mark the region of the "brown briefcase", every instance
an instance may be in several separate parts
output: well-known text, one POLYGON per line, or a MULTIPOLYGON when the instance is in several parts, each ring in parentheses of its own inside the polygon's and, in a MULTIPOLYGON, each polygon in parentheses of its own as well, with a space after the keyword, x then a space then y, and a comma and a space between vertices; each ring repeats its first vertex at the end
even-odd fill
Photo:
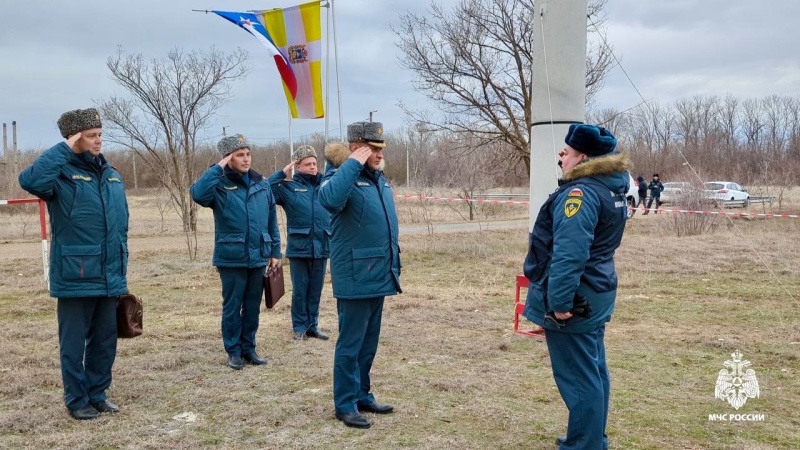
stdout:
POLYGON ((268 268, 265 273, 263 281, 265 305, 268 308, 272 308, 285 293, 285 289, 283 273, 283 265, 276 267, 268 268))
POLYGON ((119 338, 132 338, 143 334, 143 309, 141 300, 135 295, 129 293, 119 296, 116 309, 117 319, 117 334, 119 338))

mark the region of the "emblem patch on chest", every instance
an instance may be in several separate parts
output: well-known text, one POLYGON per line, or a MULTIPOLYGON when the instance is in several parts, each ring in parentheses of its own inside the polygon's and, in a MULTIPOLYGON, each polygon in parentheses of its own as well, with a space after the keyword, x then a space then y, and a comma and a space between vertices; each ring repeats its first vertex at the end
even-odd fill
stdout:
POLYGON ((92 181, 92 178, 91 177, 79 174, 74 174, 70 177, 74 180, 91 181, 92 181))
POLYGON ((237 190, 238 188, 238 186, 224 186, 224 189, 229 190, 237 190))
POLYGON ((356 185, 360 187, 368 187, 370 184, 368 182, 364 182, 358 181, 360 182, 356 182, 356 185))
POLYGON ((308 192, 308 189, 306 188, 296 188, 292 190, 295 192, 308 192))
POLYGON ((575 198, 568 198, 565 204, 564 209, 564 213, 567 218, 570 218, 576 215, 579 211, 582 205, 582 200, 575 198))

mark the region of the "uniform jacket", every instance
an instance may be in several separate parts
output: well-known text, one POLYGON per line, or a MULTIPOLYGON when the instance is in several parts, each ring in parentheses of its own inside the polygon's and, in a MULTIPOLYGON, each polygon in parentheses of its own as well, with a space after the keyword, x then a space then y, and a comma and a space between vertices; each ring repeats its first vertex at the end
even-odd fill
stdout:
POLYGON ((277 204, 282 206, 287 216, 287 239, 286 256, 290 258, 328 258, 330 254, 329 245, 331 232, 330 213, 319 203, 318 194, 322 174, 310 175, 297 172, 290 181, 286 181, 284 172, 279 170, 267 179, 276 199, 277 204))
POLYGON ((217 267, 242 268, 252 268, 266 266, 269 262, 269 258, 281 258, 280 245, 280 238, 277 221, 275 200, 267 180, 253 170, 249 170, 250 187, 246 186, 241 175, 228 167, 223 170, 218 164, 213 164, 190 188, 193 200, 202 206, 212 208, 215 224, 215 244, 212 264, 217 267))
POLYGON ((625 193, 628 189, 630 164, 626 155, 614 153, 609 155, 590 159, 565 174, 565 181, 541 208, 530 237, 529 251, 524 264, 524 272, 530 282, 524 315, 530 320, 547 328, 555 328, 553 324, 544 321, 545 312, 568 312, 571 308, 576 294, 584 296, 594 308, 589 318, 572 317, 561 331, 583 332, 596 329, 609 321, 614 308, 617 285, 617 278, 613 257, 621 241, 627 216, 625 193))
POLYGON ((638 193, 640 198, 643 199, 648 196, 647 195, 648 189, 648 184, 643 181, 642 182, 638 184, 638 193))
POLYGON ((336 143, 326 146, 325 156, 333 165, 324 176, 319 191, 320 202, 331 214, 332 235, 331 240, 331 271, 334 297, 344 299, 369 298, 396 294, 402 292, 399 280, 401 269, 398 240, 398 222, 393 197, 393 192, 380 170, 372 171, 355 160, 349 158, 349 149, 345 143, 336 143))
POLYGON ((660 197, 660 195, 664 188, 662 182, 659 180, 651 180, 649 183, 648 188, 650 191, 652 197, 660 197))
POLYGON ((75 154, 66 143, 62 142, 50 148, 19 175, 19 182, 22 188, 47 202, 51 231, 50 256, 50 295, 57 298, 96 297, 114 297, 128 292, 126 280, 128 256, 127 239, 129 215, 122 176, 100 154, 95 160, 90 153, 75 154))

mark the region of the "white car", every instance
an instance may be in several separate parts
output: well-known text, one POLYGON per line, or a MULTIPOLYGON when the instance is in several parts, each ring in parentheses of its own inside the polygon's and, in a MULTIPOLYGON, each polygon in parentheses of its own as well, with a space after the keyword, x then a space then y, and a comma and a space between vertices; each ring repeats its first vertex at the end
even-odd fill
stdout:
POLYGON ((685 192, 688 193, 691 188, 691 184, 687 182, 665 182, 663 185, 663 189, 660 196, 660 203, 669 203, 673 204, 678 202, 685 192))
POLYGON ((743 202, 744 207, 748 207, 750 195, 745 188, 735 182, 723 181, 712 181, 704 183, 705 197, 718 203, 729 202, 743 202))
POLYGON ((629 173, 629 187, 626 193, 626 198, 628 205, 628 219, 632 218, 636 211, 636 206, 639 200, 638 189, 637 184, 632 176, 629 173))

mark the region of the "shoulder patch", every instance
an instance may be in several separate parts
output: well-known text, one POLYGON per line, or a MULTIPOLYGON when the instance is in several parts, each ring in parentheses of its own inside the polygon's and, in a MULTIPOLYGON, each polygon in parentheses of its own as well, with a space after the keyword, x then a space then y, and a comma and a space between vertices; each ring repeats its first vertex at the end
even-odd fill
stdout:
POLYGON ((582 200, 575 198, 567 198, 564 208, 564 213, 567 218, 570 218, 576 215, 579 211, 582 205, 582 200))
POLYGON ((584 195, 582 190, 579 188, 573 188, 568 194, 569 197, 581 197, 584 195))
POLYGON ((119 178, 115 177, 111 177, 107 178, 107 181, 112 182, 121 182, 121 180, 119 178))

